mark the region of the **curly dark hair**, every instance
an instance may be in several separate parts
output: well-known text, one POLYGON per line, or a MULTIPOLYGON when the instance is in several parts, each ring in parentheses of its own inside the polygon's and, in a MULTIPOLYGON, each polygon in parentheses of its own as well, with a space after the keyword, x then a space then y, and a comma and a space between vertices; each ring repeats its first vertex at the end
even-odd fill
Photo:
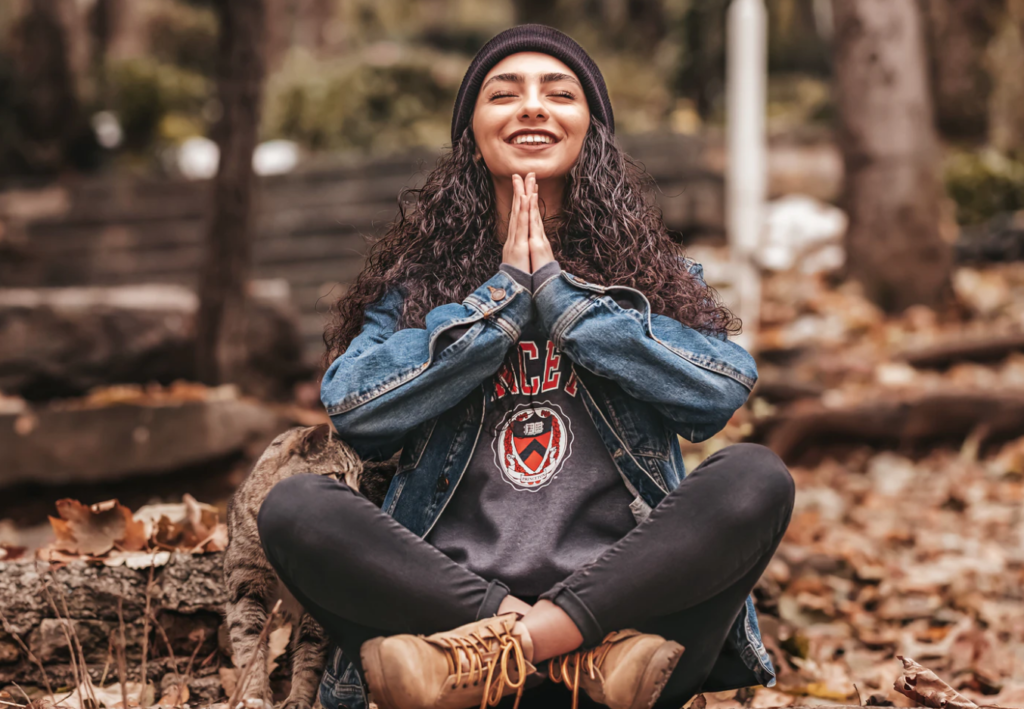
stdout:
MULTIPOLYGON (((332 307, 333 316, 323 336, 326 346, 321 372, 346 350, 362 327, 364 308, 398 286, 405 297, 398 327, 423 327, 426 313, 441 304, 459 302, 494 275, 502 260, 502 246, 496 237, 495 197, 491 175, 485 164, 474 159, 475 141, 469 126, 451 151, 441 156, 421 189, 404 189, 399 196, 399 216, 370 249, 363 270, 345 294, 332 307), (408 215, 404 204, 409 193, 418 196, 408 215)), ((719 301, 716 292, 686 271, 653 197, 654 179, 618 147, 611 132, 601 122, 592 119, 578 159, 568 174, 561 213, 544 219, 545 232, 562 269, 591 282, 635 287, 648 297, 653 312, 664 314, 707 335, 738 334, 741 322, 719 301)))

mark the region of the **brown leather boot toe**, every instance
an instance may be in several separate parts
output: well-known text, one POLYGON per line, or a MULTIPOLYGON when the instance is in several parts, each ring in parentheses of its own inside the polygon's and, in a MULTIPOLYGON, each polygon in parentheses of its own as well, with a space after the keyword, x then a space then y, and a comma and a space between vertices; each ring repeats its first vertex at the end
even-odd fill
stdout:
POLYGON ((684 650, 683 646, 657 635, 640 633, 635 630, 629 629, 609 633, 599 645, 588 650, 569 653, 549 660, 549 670, 552 681, 562 683, 573 691, 573 709, 577 707, 580 686, 595 701, 606 705, 612 709, 648 709, 653 706, 676 666, 684 650))
POLYGON ((515 693, 517 708, 527 678, 537 671, 531 663, 533 648, 527 629, 519 620, 521 614, 509 613, 468 624, 452 630, 430 635, 399 635, 373 638, 361 646, 361 661, 372 698, 380 709, 467 709, 474 706, 496 706, 504 696, 515 693))

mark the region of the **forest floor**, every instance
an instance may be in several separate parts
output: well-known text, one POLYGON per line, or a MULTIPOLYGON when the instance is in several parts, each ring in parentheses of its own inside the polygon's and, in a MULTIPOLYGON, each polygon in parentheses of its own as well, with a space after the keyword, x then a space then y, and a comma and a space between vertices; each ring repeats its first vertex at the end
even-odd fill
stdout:
POLYGON ((822 703, 918 706, 892 688, 904 668, 897 656, 915 659, 979 705, 1024 706, 1024 418, 1024 339, 1024 264, 957 269, 955 283, 958 306, 945 314, 914 307, 899 317, 885 317, 847 285, 835 289, 819 276, 777 276, 766 281, 760 348, 760 391, 776 401, 755 395, 721 435, 699 446, 683 443, 689 467, 720 446, 754 437, 783 450, 797 485, 796 505, 787 535, 755 591, 764 638, 779 673, 776 686, 707 695, 708 707, 767 707, 822 703))
MULTIPOLYGON (((919 706, 893 687, 904 670, 900 656, 919 662, 979 706, 1024 707, 1024 337, 1024 263, 958 269, 954 282, 958 304, 943 314, 915 307, 897 317, 886 316, 860 297, 855 288, 816 275, 780 274, 766 278, 758 351, 760 380, 749 402, 719 435, 700 444, 682 443, 688 470, 719 448, 744 439, 767 443, 784 455, 797 484, 796 506, 787 534, 755 591, 763 636, 778 673, 777 685, 706 695, 693 706, 757 708, 812 705, 919 706)), ((193 504, 190 544, 197 553, 221 548, 209 507, 193 504)), ((225 654, 195 673, 229 684, 236 678, 225 654)), ((23 703, 9 686, 0 705, 23 703)), ((160 646, 154 641, 150 652, 159 660, 160 646)), ((107 707, 120 702, 117 690, 107 707)))

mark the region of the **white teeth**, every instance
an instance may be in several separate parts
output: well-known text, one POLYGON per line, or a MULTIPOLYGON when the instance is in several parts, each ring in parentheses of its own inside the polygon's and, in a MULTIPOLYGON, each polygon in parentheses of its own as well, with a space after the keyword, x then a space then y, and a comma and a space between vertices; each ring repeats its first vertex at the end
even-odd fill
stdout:
POLYGON ((550 136, 534 134, 525 134, 513 138, 513 144, 532 143, 553 143, 554 141, 550 136))

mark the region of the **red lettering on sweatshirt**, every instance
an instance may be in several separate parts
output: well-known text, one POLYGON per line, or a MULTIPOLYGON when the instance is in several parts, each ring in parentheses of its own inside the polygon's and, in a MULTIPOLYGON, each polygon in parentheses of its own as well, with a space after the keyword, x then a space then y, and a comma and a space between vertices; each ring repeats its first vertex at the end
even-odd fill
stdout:
POLYGON ((545 367, 541 391, 545 392, 557 389, 561 378, 561 373, 558 368, 562 357, 556 350, 552 341, 547 341, 547 351, 545 361, 545 367))
POLYGON ((534 360, 539 359, 539 350, 536 343, 531 341, 520 341, 519 346, 521 355, 520 374, 521 386, 523 394, 534 394, 539 393, 540 377, 536 376, 528 376, 527 371, 527 359, 534 360))
POLYGON ((570 396, 575 397, 577 390, 577 379, 570 363, 554 345, 551 341, 546 341, 545 354, 542 367, 532 366, 536 374, 530 374, 530 362, 537 362, 541 360, 539 343, 533 341, 520 341, 515 351, 509 353, 495 376, 495 400, 510 394, 534 395, 557 390, 560 386, 570 396))

